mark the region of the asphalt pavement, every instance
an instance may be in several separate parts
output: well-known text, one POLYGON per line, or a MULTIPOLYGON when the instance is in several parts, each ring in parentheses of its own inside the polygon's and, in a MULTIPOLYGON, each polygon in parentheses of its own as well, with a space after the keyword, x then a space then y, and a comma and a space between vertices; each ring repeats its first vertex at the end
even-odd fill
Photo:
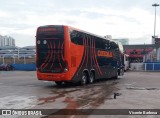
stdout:
MULTIPOLYGON (((126 72, 124 76, 122 76, 117 79, 102 79, 99 81, 97 81, 93 84, 88 85, 84 86, 67 84, 60 87, 56 86, 54 82, 43 81, 37 80, 36 73, 35 71, 0 71, 0 109, 156 109, 160 108, 160 85, 159 87, 160 81, 160 72, 126 72)), ((94 115, 87 116, 89 115, 83 115, 83 117, 98 117, 94 115)), ((106 117, 104 114, 99 117, 106 117)), ((76 116, 66 116, 69 117, 78 117, 76 116)), ((132 116, 123 116, 125 117, 134 117, 132 116)), ((110 117, 115 117, 113 116, 107 116, 110 117)), ((152 117, 157 117, 156 115, 152 117)), ((63 117, 65 116, 60 116, 63 117)))

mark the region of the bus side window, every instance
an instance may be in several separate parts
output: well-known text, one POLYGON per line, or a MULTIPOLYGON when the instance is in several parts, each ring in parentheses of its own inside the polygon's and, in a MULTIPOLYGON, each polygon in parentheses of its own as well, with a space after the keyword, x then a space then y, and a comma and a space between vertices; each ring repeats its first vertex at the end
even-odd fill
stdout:
POLYGON ((95 38, 95 43, 96 43, 95 47, 98 49, 106 49, 105 40, 101 40, 101 39, 97 37, 93 37, 95 38))
POLYGON ((110 45, 108 40, 106 40, 105 43, 105 49, 108 50, 110 49, 110 45))
POLYGON ((110 40, 108 43, 108 50, 111 50, 111 45, 112 47, 110 40))
POLYGON ((111 42, 110 44, 111 48, 111 50, 113 50, 117 52, 119 51, 119 47, 118 46, 115 42, 111 42))
POLYGON ((74 31, 70 32, 71 42, 78 45, 83 45, 83 35, 82 37, 83 33, 76 31, 72 30, 74 31))

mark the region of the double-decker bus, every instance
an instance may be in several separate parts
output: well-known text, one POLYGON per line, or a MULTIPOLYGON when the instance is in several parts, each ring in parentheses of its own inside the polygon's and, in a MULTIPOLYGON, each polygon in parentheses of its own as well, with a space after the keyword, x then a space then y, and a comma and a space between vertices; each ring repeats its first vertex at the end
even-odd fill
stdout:
POLYGON ((78 29, 63 25, 49 25, 45 26, 41 26, 37 28, 36 41, 36 60, 37 74, 37 78, 40 80, 51 81, 55 81, 56 84, 59 85, 66 82, 79 82, 83 85, 87 84, 88 83, 93 83, 95 79, 104 78, 110 78, 112 77, 117 78, 120 71, 121 70, 118 70, 121 54, 118 46, 119 45, 114 42, 103 37, 98 36, 78 29))

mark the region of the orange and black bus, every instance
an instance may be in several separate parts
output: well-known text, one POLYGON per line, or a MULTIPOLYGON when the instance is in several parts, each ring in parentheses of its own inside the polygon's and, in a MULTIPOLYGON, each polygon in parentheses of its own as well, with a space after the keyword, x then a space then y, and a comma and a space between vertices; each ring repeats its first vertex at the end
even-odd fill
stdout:
POLYGON ((78 29, 67 26, 61 25, 48 25, 46 26, 42 26, 38 27, 36 37, 36 58, 37 76, 39 80, 51 81, 55 81, 56 85, 60 85, 65 82, 79 82, 83 85, 89 83, 94 83, 92 82, 96 79, 103 78, 109 78, 113 77, 117 78, 120 73, 121 66, 119 62, 122 60, 120 58, 121 56, 118 45, 114 42, 103 37, 98 36, 78 29))

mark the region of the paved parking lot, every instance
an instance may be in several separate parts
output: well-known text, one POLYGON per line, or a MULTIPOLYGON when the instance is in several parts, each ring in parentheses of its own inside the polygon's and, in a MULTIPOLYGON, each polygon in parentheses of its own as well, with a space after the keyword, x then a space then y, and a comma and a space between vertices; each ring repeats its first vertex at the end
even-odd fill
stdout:
MULTIPOLYGON (((22 108, 29 109, 87 109, 141 109, 139 108, 146 109, 160 109, 160 72, 126 72, 125 75, 116 80, 112 79, 98 81, 93 84, 84 86, 74 85, 65 85, 61 87, 55 86, 54 82, 50 82, 42 81, 37 80, 35 71, 0 71, 0 109, 24 109, 22 108), (114 100, 114 93, 117 93, 118 96, 114 100)), ((84 116, 87 117, 97 117, 95 116, 84 116)), ((105 117, 104 115, 100 117, 105 117)), ((113 117, 112 115, 108 117, 113 117)), ((127 117, 129 116, 124 116, 127 117)))

